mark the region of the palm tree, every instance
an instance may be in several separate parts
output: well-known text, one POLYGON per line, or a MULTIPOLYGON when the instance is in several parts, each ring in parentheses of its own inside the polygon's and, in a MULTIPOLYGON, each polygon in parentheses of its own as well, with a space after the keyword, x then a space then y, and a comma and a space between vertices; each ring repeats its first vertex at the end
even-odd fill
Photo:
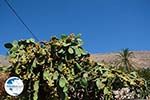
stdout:
POLYGON ((133 68, 131 61, 131 58, 134 57, 134 53, 132 52, 127 48, 123 49, 120 53, 119 51, 119 55, 117 55, 118 57, 119 58, 117 62, 117 66, 121 67, 119 66, 124 67, 125 67, 127 72, 128 72, 132 69, 130 68, 133 68))

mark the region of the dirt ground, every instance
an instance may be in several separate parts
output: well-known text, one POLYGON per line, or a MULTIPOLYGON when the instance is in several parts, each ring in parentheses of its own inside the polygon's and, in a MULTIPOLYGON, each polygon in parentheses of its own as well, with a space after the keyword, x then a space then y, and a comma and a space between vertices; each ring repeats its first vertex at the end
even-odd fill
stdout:
POLYGON ((9 74, 7 73, 0 73, 0 96, 3 95, 4 91, 4 84, 6 80, 7 79, 9 74))

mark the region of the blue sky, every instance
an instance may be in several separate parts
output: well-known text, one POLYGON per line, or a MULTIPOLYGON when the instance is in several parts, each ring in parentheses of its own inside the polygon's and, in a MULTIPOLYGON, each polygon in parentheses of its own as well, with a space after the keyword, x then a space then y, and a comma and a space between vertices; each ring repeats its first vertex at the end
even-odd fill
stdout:
MULTIPOLYGON (((63 33, 69 34, 70 33, 82 33, 82 37, 84 41, 84 48, 91 53, 106 52, 118 51, 123 48, 129 48, 132 50, 150 50, 150 45, 149 47, 150 39, 150 0, 8 0, 16 10, 19 15, 30 28, 36 35, 40 40, 49 40, 51 36, 55 35, 58 36, 63 33)), ((25 28, 11 11, 3 0, 0 0, 0 54, 6 54, 7 50, 3 46, 4 43, 9 42, 16 40, 29 38, 33 37, 31 35, 25 28)))

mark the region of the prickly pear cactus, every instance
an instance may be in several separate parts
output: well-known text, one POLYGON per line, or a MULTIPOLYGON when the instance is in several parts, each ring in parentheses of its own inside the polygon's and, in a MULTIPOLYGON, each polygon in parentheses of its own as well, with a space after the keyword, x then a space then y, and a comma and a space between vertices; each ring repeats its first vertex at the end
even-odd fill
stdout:
MULTIPOLYGON (((53 37, 49 40, 51 41, 36 42, 32 39, 23 40, 15 41, 12 43, 8 43, 4 45, 8 49, 8 53, 11 65, 7 70, 10 74, 10 76, 17 76, 21 78, 24 82, 25 86, 24 92, 20 96, 15 98, 17 100, 102 100, 106 100, 115 99, 117 95, 114 91, 120 88, 126 87, 130 89, 135 92, 134 97, 141 98, 136 95, 141 93, 138 91, 144 91, 145 85, 144 80, 137 76, 136 73, 126 74, 118 70, 103 66, 95 62, 90 60, 89 55, 82 47, 83 42, 79 35, 75 36, 73 33, 68 36, 66 35, 62 35, 61 38, 53 37)), ((6 95, 5 99, 10 100, 7 98, 13 98, 7 95, 6 95)))

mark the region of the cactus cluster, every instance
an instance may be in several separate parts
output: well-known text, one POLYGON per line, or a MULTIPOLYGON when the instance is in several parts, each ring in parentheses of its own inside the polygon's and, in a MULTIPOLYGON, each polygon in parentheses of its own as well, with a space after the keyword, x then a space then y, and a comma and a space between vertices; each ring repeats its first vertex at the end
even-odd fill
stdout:
MULTIPOLYGON (((134 72, 127 74, 121 71, 104 66, 101 65, 95 62, 90 59, 90 54, 85 51, 82 47, 83 42, 79 35, 75 36, 76 35, 72 34, 68 36, 66 35, 62 35, 61 38, 53 37, 49 40, 51 41, 36 42, 32 39, 16 41, 12 43, 8 43, 4 45, 8 49, 8 53, 11 65, 7 70, 10 74, 10 76, 17 76, 22 79, 25 85, 25 89, 21 95, 15 98, 17 100, 104 100, 108 100, 115 99, 115 94, 113 91, 123 87, 127 87, 136 93, 133 97, 142 98, 137 96, 141 94, 136 90, 144 91, 145 87, 145 81, 141 78, 134 72)), ((11 100, 11 96, 6 95, 3 99, 11 100)))

